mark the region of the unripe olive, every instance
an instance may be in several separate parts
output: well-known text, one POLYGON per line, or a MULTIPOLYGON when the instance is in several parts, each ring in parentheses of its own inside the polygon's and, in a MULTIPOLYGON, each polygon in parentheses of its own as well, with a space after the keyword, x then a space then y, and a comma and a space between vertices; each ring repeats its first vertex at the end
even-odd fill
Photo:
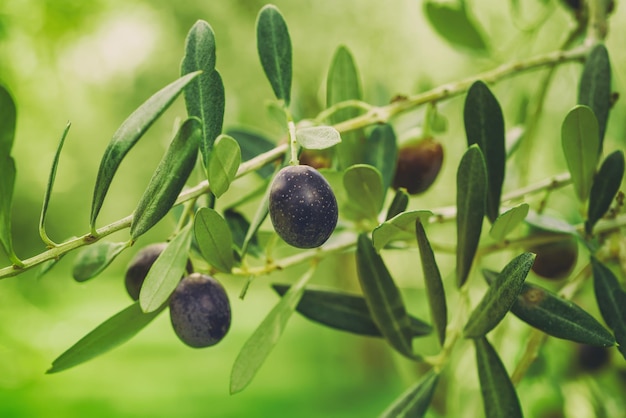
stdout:
POLYGON ((401 188, 405 188, 409 194, 418 194, 427 190, 433 183, 437 177, 442 165, 444 154, 442 144, 432 138, 429 138, 403 144, 399 149, 395 175, 392 186, 396 189, 401 188))
POLYGON ((220 283, 212 277, 198 273, 194 273, 182 279, 171 296, 169 303, 171 324, 176 334, 182 342, 192 347, 198 348, 211 346, 216 344, 223 339, 230 327, 231 319, 231 312, 229 300, 226 292, 220 283))
MULTIPOLYGON (((536 274, 547 279, 558 280, 563 279, 569 276, 573 270, 577 262, 578 252, 578 245, 575 237, 568 237, 562 240, 533 246, 527 250, 537 254, 531 270, 536 274)), ((543 235, 548 233, 539 233, 543 235)))
POLYGON ((277 234, 287 243, 297 248, 312 248, 320 246, 329 238, 337 224, 338 214, 338 208, 335 196, 328 182, 315 168, 304 165, 288 166, 281 169, 274 179, 270 189, 269 204, 269 212, 272 223, 277 234))

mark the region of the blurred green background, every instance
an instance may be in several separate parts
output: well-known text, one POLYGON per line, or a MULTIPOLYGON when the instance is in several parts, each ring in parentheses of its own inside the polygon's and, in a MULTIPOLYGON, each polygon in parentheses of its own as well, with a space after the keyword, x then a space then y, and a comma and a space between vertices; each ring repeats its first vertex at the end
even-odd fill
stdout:
MULTIPOLYGON (((197 351, 178 342, 164 314, 127 344, 89 363, 55 375, 44 375, 52 360, 98 324, 131 303, 123 288, 124 268, 139 246, 166 238, 173 222, 165 220, 95 280, 77 285, 71 278, 71 254, 42 279, 30 273, 0 282, 0 417, 271 417, 375 417, 414 380, 419 370, 393 354, 382 341, 348 335, 314 325, 298 316, 292 318, 286 332, 255 380, 242 394, 228 395, 230 369, 239 349, 278 299, 267 286, 268 282, 295 280, 301 270, 287 271, 254 281, 244 301, 237 297, 243 285, 241 279, 220 276, 229 293, 233 307, 233 325, 227 338, 215 347, 197 351)), ((25 259, 43 249, 37 230, 41 200, 58 140, 68 119, 72 125, 61 159, 48 218, 48 234, 57 241, 87 232, 92 189, 102 151, 120 123, 145 99, 178 76, 186 33, 198 18, 210 22, 217 38, 217 67, 223 76, 226 92, 225 127, 251 127, 277 140, 285 129, 274 121, 266 108, 273 96, 257 59, 254 21, 263 2, 252 0, 198 2, 95 0, 25 0, 0 2, 0 81, 12 91, 18 106, 18 129, 14 151, 18 172, 14 204, 14 238, 17 254, 25 259)), ((293 113, 299 118, 313 117, 323 108, 325 75, 337 45, 350 47, 360 70, 366 102, 385 105, 395 94, 411 94, 492 68, 500 64, 558 48, 574 25, 573 17, 556 0, 468 2, 491 47, 490 55, 473 55, 444 42, 423 17, 421 0, 277 1, 291 32, 294 55, 293 113)), ((613 354, 612 373, 604 371, 592 378, 577 373, 573 360, 575 345, 550 340, 535 373, 519 389, 527 416, 544 416, 567 402, 567 417, 590 417, 599 401, 609 417, 623 412, 624 364, 613 354), (564 377, 571 378, 566 386, 559 384, 564 377)), ((99 219, 100 226, 131 214, 172 133, 177 118, 185 116, 181 99, 150 130, 121 166, 99 219)), ((580 65, 572 64, 557 70, 532 153, 533 170, 522 169, 530 182, 566 169, 558 147, 561 118, 575 102, 580 65)), ((440 179, 431 190, 411 203, 421 209, 453 204, 455 168, 463 149, 462 97, 443 104, 439 109, 449 120, 449 130, 440 138, 448 150, 440 179)), ((438 388, 435 403, 448 404, 448 416, 476 416, 482 413, 471 349, 463 351, 448 373, 466 384, 438 388)), ((536 89, 537 72, 498 83, 493 90, 504 108, 507 127, 516 124, 536 89)), ((412 281, 414 252, 403 256, 385 255, 402 286, 411 312, 428 319, 421 283, 412 281)), ((620 3, 611 19, 608 45, 614 70, 614 90, 624 91, 626 13, 620 3)), ((351 256, 342 254, 325 261, 313 282, 356 287, 351 256)), ((519 353, 528 328, 512 317, 494 338, 507 350, 504 360, 509 370, 519 353)), ((624 102, 618 101, 610 120, 607 147, 624 146, 624 102)), ((420 111, 397 120, 399 139, 406 140, 420 121, 420 111)), ((588 285, 578 301, 592 311, 595 307, 588 285)), ((453 262, 442 257, 444 276, 453 271, 453 262)), ((450 230, 433 231, 443 242, 450 241, 450 230)), ((507 178, 508 188, 521 181, 515 174, 507 178)), ((110 239, 126 240, 127 230, 110 239)), ((570 202, 565 192, 559 201, 570 202)), ((9 262, 0 254, 1 266, 9 262)))

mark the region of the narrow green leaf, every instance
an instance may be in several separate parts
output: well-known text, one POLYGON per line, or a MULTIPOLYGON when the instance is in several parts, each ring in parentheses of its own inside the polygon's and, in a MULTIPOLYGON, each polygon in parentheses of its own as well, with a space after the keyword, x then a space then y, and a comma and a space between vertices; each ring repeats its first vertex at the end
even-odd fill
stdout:
POLYGON ((319 150, 329 148, 341 142, 341 137, 338 131, 333 126, 313 126, 309 127, 305 127, 301 128, 296 131, 296 137, 299 144, 306 149, 317 149, 319 150))
POLYGON ((415 224, 417 242, 419 248, 422 266, 432 320, 435 326, 441 346, 444 345, 446 335, 447 319, 447 310, 446 299, 441 275, 432 249, 421 221, 418 217, 415 224))
POLYGON ((10 257, 14 263, 17 259, 14 252, 12 239, 11 224, 12 202, 16 176, 16 168, 14 160, 10 155, 0 155, 0 242, 6 253, 10 257))
POLYGON ((395 240, 413 240, 415 237, 415 223, 418 219, 426 223, 430 217, 433 216, 432 212, 424 210, 417 210, 415 211, 403 212, 386 221, 375 228, 372 234, 373 245, 377 252, 384 248, 387 244, 395 240))
POLYGON ((606 157, 593 181, 591 188, 588 211, 588 218, 585 224, 585 229, 588 234, 591 234, 594 226, 606 213, 609 209, 621 185, 624 176, 625 164, 623 151, 617 150, 606 157))
POLYGON ((385 220, 388 221, 398 215, 406 211, 409 201, 409 195, 406 190, 401 188, 397 190, 391 203, 388 208, 386 218, 385 220))
POLYGON ((365 163, 373 166, 381 173, 384 191, 388 190, 393 180, 395 174, 398 155, 398 150, 396 136, 390 124, 382 124, 375 127, 366 142, 366 148, 365 163))
POLYGON ((419 359, 419 356, 414 353, 412 347, 412 339, 410 321, 403 301, 400 292, 385 265, 381 257, 376 251, 366 233, 362 233, 358 236, 356 257, 357 265, 357 273, 366 302, 374 321, 387 341, 400 353, 411 359, 419 359))
POLYGON ((613 332, 618 345, 618 349, 624 358, 626 358, 626 293, 622 288, 615 275, 608 267, 594 257, 591 260, 593 275, 595 296, 602 316, 607 325, 613 332))
MULTIPOLYGON (((510 310, 516 317, 551 336, 584 344, 600 346, 611 346, 615 344, 615 340, 612 334, 593 317, 579 306, 570 301, 563 298, 538 285, 528 283, 524 283, 521 291, 510 310)), ((485 270, 482 272, 489 283, 493 282, 497 277, 499 273, 485 270)))
MULTIPOLYGON (((276 146, 274 143, 262 135, 258 133, 243 129, 229 129, 225 132, 234 138, 239 144, 241 151, 242 161, 246 161, 272 149, 276 146)), ((257 173, 264 178, 270 177, 274 171, 274 167, 267 165, 257 170, 257 173)))
POLYGON ((528 252, 519 255, 509 262, 500 273, 496 279, 490 286, 480 302, 475 308, 469 318, 464 328, 463 333, 466 338, 478 338, 482 337, 492 330, 504 317, 516 301, 523 287, 524 281, 530 270, 534 262, 536 255, 528 252))
POLYGON ((462 47, 474 52, 484 53, 489 50, 483 35, 479 30, 477 25, 468 14, 463 1, 458 5, 430 1, 424 2, 424 11, 426 18, 440 36, 453 45, 462 47))
POLYGON ((477 80, 470 88, 467 94, 464 106, 464 120, 468 146, 478 144, 484 156, 487 172, 487 186, 486 215, 493 224, 499 214, 499 210, 502 187, 505 175, 505 164, 506 160, 504 119, 501 108, 497 100, 485 83, 477 80))
POLYGON ((157 310, 165 304, 185 273, 192 239, 192 229, 190 223, 178 233, 168 244, 158 257, 148 272, 141 288, 139 296, 139 300, 142 311, 147 313, 152 312, 157 310))
MULTIPOLYGON (((268 215, 269 213, 269 200, 270 190, 272 183, 268 181, 264 195, 257 208, 251 221, 250 226, 247 232, 242 246, 241 257, 242 257, 247 253, 248 249, 261 225, 268 215)), ((274 170, 274 176, 281 169, 281 165, 277 165, 274 170)))
POLYGON ((343 182, 348 198, 348 206, 345 208, 357 219, 369 219, 375 221, 382 207, 384 196, 381 174, 377 169, 369 165, 359 164, 350 167, 345 172, 343 178, 343 182))
POLYGON ((485 206, 487 191, 487 172, 481 149, 476 144, 469 147, 461 159, 457 173, 457 243, 456 266, 457 286, 461 287, 467 280, 474 258, 480 238, 485 211, 485 206))
POLYGON ((485 337, 474 339, 476 354, 477 366, 485 414, 486 418, 523 418, 522 409, 516 391, 502 362, 497 353, 485 337))
POLYGON ((498 216, 490 229, 490 236, 497 241, 501 241, 505 239, 507 235, 513 231, 516 227, 522 223, 528 214, 530 206, 526 203, 523 203, 510 209, 498 216))
POLYGON ((257 48, 263 69, 271 85, 275 95, 280 100, 284 100, 286 107, 290 102, 290 96, 292 76, 292 49, 291 42, 287 25, 282 15, 276 6, 272 5, 266 5, 261 10, 258 16, 256 25, 257 31, 257 48))
POLYGON ((83 282, 96 276, 107 268, 110 264, 123 250, 127 248, 129 243, 125 242, 113 242, 99 241, 85 248, 79 252, 74 262, 72 273, 74 279, 79 282, 83 282))
POLYGON ((97 176, 92 202, 90 220, 91 229, 95 231, 95 223, 114 175, 122 161, 128 152, 144 134, 153 123, 168 108, 189 82, 201 73, 195 72, 184 76, 173 82, 153 95, 130 115, 116 131, 106 149, 102 158, 97 176))
POLYGON ((218 198, 227 191, 231 183, 235 178, 238 169, 241 162, 241 152, 237 141, 233 138, 227 135, 220 135, 216 140, 212 151, 210 157, 207 171, 209 183, 212 193, 218 198))
POLYGON ((602 152, 602 146, 611 105, 611 70, 608 52, 604 44, 598 43, 588 55, 581 77, 579 88, 578 103, 590 107, 597 118, 598 123, 599 145, 599 152, 602 152))
POLYGON ((416 383, 408 389, 398 398, 382 413, 381 418, 420 418, 424 416, 430 404, 440 375, 432 368, 416 383))
MULTIPOLYGON (((340 45, 334 53, 326 81, 326 104, 329 108, 339 103, 349 100, 362 100, 362 92, 358 71, 352 54, 346 46, 340 45)), ((342 134, 342 142, 337 147, 338 167, 342 169, 364 162, 364 135, 363 130, 359 129, 342 134)), ((328 119, 332 125, 358 116, 363 111, 354 107, 345 107, 333 112, 328 119)))
POLYGON ((206 261, 214 267, 223 272, 230 272, 234 264, 233 248, 233 243, 232 234, 226 221, 222 216, 213 209, 204 207, 198 210, 195 217, 194 228, 195 237, 201 252, 206 261))
POLYGON ((138 302, 136 302, 118 313, 101 324, 53 361, 52 366, 46 373, 54 373, 62 371, 88 361, 111 350, 129 340, 155 318, 162 310, 161 309, 147 314, 142 312, 138 302))
POLYGON ((315 268, 311 267, 285 294, 269 313, 243 346, 234 363, 231 374, 230 393, 233 394, 241 391, 250 383, 278 341, 303 294, 305 286, 312 276, 315 268))
POLYGON ((15 102, 7 89, 0 83, 0 156, 10 156, 15 137, 17 114, 15 102))
POLYGON ((543 213, 539 214, 531 209, 525 219, 525 222, 534 228, 550 232, 573 235, 577 236, 578 232, 575 226, 561 219, 543 213))
POLYGON ((54 157, 43 201, 39 224, 39 232, 42 239, 46 244, 51 244, 52 242, 48 237, 45 228, 45 222, 50 198, 55 179, 60 156, 64 143, 66 137, 69 131, 71 124, 68 122, 63 132, 54 157))
MULTIPOLYGON (((243 247, 247 233, 250 228, 250 224, 244 216, 239 212, 233 209, 227 209, 224 213, 224 217, 228 224, 232 235, 234 245, 241 251, 243 247)), ((262 252, 255 234, 251 239, 248 245, 248 252, 254 256, 259 256, 262 252)))
POLYGON ((598 122, 592 110, 586 106, 578 105, 571 110, 567 115, 562 125, 561 134, 563 150, 577 196, 581 202, 586 201, 589 195, 599 156, 598 122))
MULTIPOLYGON (((381 331, 373 320, 364 297, 348 293, 308 286, 296 308, 299 313, 311 320, 329 327, 361 335, 376 337, 382 337, 381 331)), ((416 337, 426 335, 432 332, 432 327, 414 316, 409 315, 411 326, 411 336, 416 337)), ((272 284, 273 289, 280 295, 285 295, 290 285, 272 284)))
POLYGON ((196 163, 199 139, 201 132, 201 124, 196 118, 185 120, 180 128, 154 173, 135 211, 131 225, 130 231, 133 241, 148 230, 164 217, 174 204, 196 163))

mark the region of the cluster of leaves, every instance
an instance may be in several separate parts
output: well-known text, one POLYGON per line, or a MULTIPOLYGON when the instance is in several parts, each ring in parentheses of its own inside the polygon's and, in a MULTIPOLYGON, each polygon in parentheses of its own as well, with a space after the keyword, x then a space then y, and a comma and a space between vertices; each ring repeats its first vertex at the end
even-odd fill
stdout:
MULTIPOLYGON (((503 245, 525 223, 554 237, 572 236, 588 251, 596 298, 602 317, 610 331, 583 308, 553 292, 525 281, 536 257, 531 251, 521 251, 498 271, 482 270, 489 288, 465 318, 463 309, 455 310, 463 325, 458 328, 449 318, 448 296, 426 227, 439 219, 433 210, 408 210, 410 197, 403 187, 390 194, 399 153, 393 125, 384 122, 368 130, 349 122, 365 115, 356 63, 346 46, 336 49, 327 79, 327 109, 323 117, 296 125, 291 114, 292 50, 287 24, 277 7, 266 5, 259 13, 257 23, 257 47, 262 66, 278 101, 290 142, 284 147, 246 130, 222 133, 225 97, 221 77, 216 68, 216 42, 210 24, 199 20, 188 33, 180 78, 151 96, 128 117, 113 136, 102 157, 93 194, 89 234, 71 241, 71 246, 53 243, 45 234, 45 219, 59 158, 70 125, 64 130, 51 170, 40 219, 40 233, 53 259, 43 264, 42 273, 70 249, 89 244, 75 258, 73 276, 80 282, 95 277, 179 204, 185 206, 177 215, 177 227, 146 277, 137 301, 96 328, 55 360, 49 372, 58 372, 91 359, 130 339, 162 312, 185 271, 189 255, 207 265, 207 273, 252 276, 310 260, 311 266, 294 284, 272 284, 281 298, 244 345, 233 365, 230 385, 231 393, 240 392, 251 382, 283 332, 294 311, 324 326, 365 336, 383 338, 397 352, 411 360, 429 365, 428 371, 384 412, 384 416, 424 416, 454 345, 461 337, 472 340, 486 416, 523 416, 515 387, 497 352, 486 337, 510 312, 531 326, 557 338, 598 346, 615 346, 626 356, 626 294, 614 272, 597 256, 607 230, 600 228, 604 217, 617 214, 611 209, 624 177, 624 153, 617 149, 603 158, 603 143, 611 101, 609 55, 602 43, 590 50, 581 78, 578 102, 565 117, 561 130, 563 150, 576 196, 585 207, 585 223, 580 227, 531 210, 527 202, 504 209, 502 193, 506 172, 505 124, 500 104, 485 82, 477 79, 466 92, 463 117, 467 143, 457 168, 455 219, 456 223, 455 286, 465 308, 470 306, 467 290, 479 259, 479 245, 486 240, 503 245), (267 264, 259 245, 259 231, 268 214, 268 199, 270 179, 286 161, 297 161, 298 148, 328 152, 331 167, 321 171, 334 189, 343 221, 326 246, 267 264), (117 225, 97 228, 97 218, 117 170, 127 153, 182 92, 187 112, 131 217, 117 225), (399 287, 385 264, 383 253, 407 246, 418 247, 432 325, 410 314, 399 287), (326 254, 353 249, 361 295, 307 285, 315 275, 317 264, 326 254), (219 209, 218 202, 236 178, 256 171, 265 182, 228 207, 219 209), (434 333, 442 351, 437 359, 427 358, 414 347, 414 340, 434 333), (123 243, 102 240, 111 230, 129 226, 131 239, 123 243), (249 221, 237 207, 252 199, 260 199, 257 211, 249 221), (183 190, 193 169, 198 168, 207 180, 189 189, 183 190), (488 238, 482 231, 485 217, 491 225, 488 238), (249 267, 258 258, 262 267, 249 267)), ((42 262, 20 260, 13 251, 9 215, 16 169, 10 154, 15 131, 15 106, 6 89, 0 89, 0 241, 18 273, 42 262)), ((425 10, 431 21, 454 19, 466 26, 472 22, 466 10, 426 2, 425 10)), ((488 49, 479 33, 460 38, 473 49, 488 49)), ((460 43, 456 34, 443 34, 460 43)))

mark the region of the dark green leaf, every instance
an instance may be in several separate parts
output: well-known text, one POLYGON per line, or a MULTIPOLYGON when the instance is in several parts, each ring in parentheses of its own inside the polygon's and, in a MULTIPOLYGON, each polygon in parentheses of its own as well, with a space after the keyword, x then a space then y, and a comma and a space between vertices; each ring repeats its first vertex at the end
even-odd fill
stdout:
POLYGON ((591 109, 586 106, 579 105, 573 108, 566 117, 562 125, 561 133, 563 150, 575 190, 580 201, 583 202, 588 198, 599 157, 599 148, 598 125, 596 118, 591 109))
POLYGON ((112 242, 100 241, 89 246, 80 251, 75 259, 72 274, 74 279, 79 282, 85 281, 94 277, 106 269, 110 264, 122 251, 128 247, 128 243, 122 242, 112 242))
POLYGON ((485 414, 486 418, 523 418, 521 406, 514 387, 504 366, 497 353, 485 337, 474 339, 476 354, 477 366, 485 414))
POLYGON ((194 224, 194 229, 195 237, 201 252, 206 261, 214 267, 223 272, 230 272, 234 264, 233 247, 233 243, 232 234, 226 221, 221 215, 214 210, 209 208, 202 208, 197 211, 194 224))
MULTIPOLYGON (((250 228, 250 224, 242 214, 232 209, 227 209, 224 213, 224 217, 228 224, 233 238, 233 244, 241 250, 243 246, 247 232, 250 228)), ((259 256, 262 252, 257 240, 256 235, 254 235, 251 239, 248 245, 248 252, 254 256, 259 256)))
POLYGON ((90 360, 100 355, 105 353, 127 341, 135 335, 156 317, 162 310, 158 310, 147 314, 142 312, 138 302, 135 302, 97 327, 71 347, 55 360, 53 361, 52 366, 47 372, 48 374, 59 372, 90 360))
MULTIPOLYGON (((580 307, 569 300, 564 299, 542 287, 525 282, 521 291, 512 307, 511 312, 524 322, 552 336, 585 344, 603 346, 609 346, 614 345, 615 341, 612 334, 608 331, 592 316, 580 307)), ((498 277, 498 272, 482 271, 489 282, 493 281, 498 277)))
MULTIPOLYGON (((242 161, 247 161, 252 158, 257 156, 274 148, 275 144, 260 134, 250 131, 242 129, 228 129, 226 133, 236 139, 241 149, 242 161)), ((274 167, 267 165, 256 171, 261 177, 266 178, 271 176, 274 171, 274 167)))
POLYGON ((231 372, 230 393, 233 394, 241 391, 249 384, 278 341, 303 294, 305 286, 314 273, 314 267, 312 267, 291 287, 269 313, 243 346, 236 359, 231 372))
POLYGON ((398 150, 395 134, 390 124, 382 124, 375 127, 366 143, 366 148, 365 163, 374 166, 381 174, 383 183, 383 190, 386 191, 390 186, 393 180, 395 173, 397 160, 398 150))
POLYGON ((524 281, 530 270, 537 255, 527 252, 516 257, 507 264, 490 286, 480 302, 473 311, 464 328, 463 333, 466 338, 478 338, 482 337, 492 330, 503 318, 517 300, 523 286, 524 281))
POLYGON ((524 221, 529 212, 529 206, 526 202, 510 209, 498 216, 498 217, 492 225, 490 232, 492 238, 497 241, 501 241, 505 239, 507 235, 513 231, 516 227, 524 221))
POLYGON ((454 46, 459 46, 476 52, 485 53, 489 49, 482 34, 473 20, 468 14, 463 1, 459 5, 455 5, 448 3, 441 3, 430 1, 426 1, 424 5, 425 16, 437 33, 454 46))
POLYGON ((196 118, 185 120, 154 173, 147 188, 142 197, 135 211, 131 225, 131 237, 135 240, 162 219, 172 207, 185 184, 196 162, 199 139, 201 132, 201 124, 196 118))
POLYGON ((190 81, 201 73, 195 72, 184 76, 173 82, 153 95, 130 115, 116 131, 106 149, 102 158, 97 176, 92 203, 90 219, 91 228, 95 231, 95 222, 113 178, 120 164, 127 153, 143 135, 153 123, 172 103, 190 81))
POLYGON ((470 88, 467 94, 464 106, 464 120, 468 146, 478 144, 484 156, 487 172, 487 188, 486 214, 493 224, 499 214, 500 200, 505 173, 505 161, 506 163, 504 121, 501 108, 497 100, 485 83, 477 80, 470 88))
POLYGON ((415 223, 417 219, 427 222, 429 218, 433 215, 432 212, 423 210, 403 212, 386 221, 375 228, 372 234, 372 238, 375 249, 379 252, 383 248, 390 242, 394 240, 413 240, 415 237, 415 223))
POLYGON ((588 211, 588 218, 585 224, 585 229, 588 234, 591 234, 594 226, 606 213, 609 209, 613 200, 619 189, 623 179, 625 167, 624 154, 620 149, 610 154, 603 162, 595 178, 591 187, 588 211))
MULTIPOLYGON (((311 320, 332 328, 361 335, 376 337, 382 337, 381 332, 373 320, 366 302, 362 296, 331 290, 326 290, 321 288, 307 287, 296 309, 301 314, 311 320)), ((416 337, 432 333, 432 327, 419 319, 409 315, 411 323, 411 336, 416 337)), ((290 285, 272 284, 273 289, 282 296, 288 291, 290 285)))
POLYGON ((54 157, 43 201, 39 224, 39 232, 42 240, 48 244, 52 243, 51 242, 46 233, 45 228, 45 223, 49 202, 51 195, 61 152, 66 137, 72 124, 68 123, 63 132, 54 157))
POLYGON ((256 25, 257 31, 257 48, 263 69, 271 85, 275 95, 279 99, 284 100, 286 107, 290 102, 290 95, 292 76, 292 49, 291 42, 287 25, 282 15, 276 6, 272 5, 266 5, 261 10, 258 16, 256 25))
POLYGON ((0 84, 0 156, 10 156, 15 136, 17 115, 15 102, 6 88, 0 84))
POLYGON ((419 249, 426 287, 431 315, 431 317, 437 331, 440 344, 443 346, 445 341, 447 322, 447 310, 446 299, 441 275, 432 249, 421 221, 418 217, 415 224, 417 241, 419 249))
POLYGON ((382 207, 384 197, 381 173, 371 165, 359 164, 350 167, 345 172, 343 178, 343 182, 348 198, 348 205, 346 208, 355 219, 369 219, 375 221, 382 207))
POLYGON ((380 418, 419 418, 424 416, 430 404, 440 375, 432 368, 416 383, 408 389, 385 410, 380 418))
POLYGON ((11 221, 12 203, 16 174, 16 169, 14 159, 8 155, 0 155, 0 243, 9 257, 15 262, 16 258, 14 253, 11 229, 11 221))
POLYGON ((591 260, 593 274, 595 295, 602 317, 610 329, 614 332, 615 338, 618 344, 618 348, 624 358, 626 358, 626 293, 622 288, 615 275, 610 269, 594 257, 591 260))
POLYGON ((456 266, 457 286, 461 287, 467 280, 474 258, 480 238, 485 211, 485 206, 487 191, 487 172, 482 152, 478 145, 471 145, 462 157, 457 173, 457 243, 456 266))
POLYGON ((409 201, 409 195, 406 190, 401 188, 397 190, 391 203, 389 206, 385 220, 388 221, 392 218, 402 213, 407 209, 409 201))
POLYGON ((165 304, 185 273, 185 269, 187 265, 192 237, 191 223, 178 233, 168 244, 158 257, 148 272, 146 276, 140 291, 139 298, 140 305, 143 311, 147 313, 155 311, 165 304))
POLYGON ((580 104, 589 106, 593 111, 598 121, 599 143, 599 152, 602 152, 602 146, 610 109, 611 105, 611 73, 610 62, 608 52, 604 44, 598 43, 592 50, 587 58, 581 78, 579 89, 578 102, 580 104))
POLYGON ((414 360, 420 358, 413 352, 410 321, 403 301, 400 292, 385 265, 381 257, 374 248, 367 234, 361 233, 358 238, 356 258, 357 264, 357 271, 362 290, 371 315, 386 340, 400 353, 414 360))
POLYGON ((220 135, 215 142, 213 150, 209 158, 209 162, 207 170, 208 178, 212 193, 218 198, 227 191, 231 183, 235 177, 241 161, 241 152, 237 141, 233 138, 227 135, 220 135))

